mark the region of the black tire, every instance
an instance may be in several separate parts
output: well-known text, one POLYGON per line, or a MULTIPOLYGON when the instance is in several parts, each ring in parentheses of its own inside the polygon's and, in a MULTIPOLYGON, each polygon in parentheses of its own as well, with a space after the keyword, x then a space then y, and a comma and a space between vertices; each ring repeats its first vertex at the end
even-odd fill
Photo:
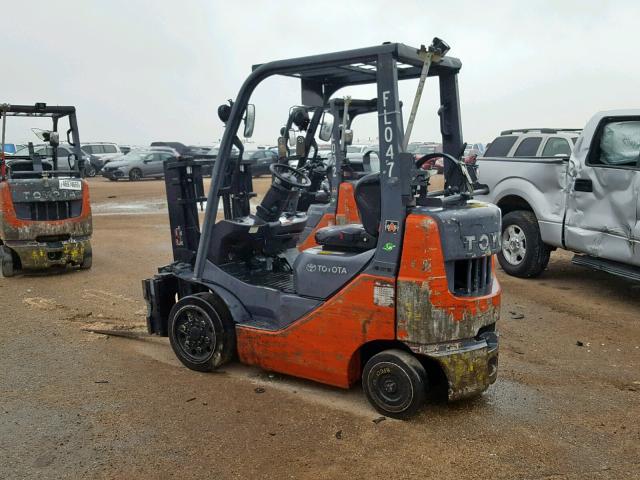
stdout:
POLYGON ((213 371, 232 359, 236 348, 235 326, 225 305, 218 297, 210 293, 201 293, 182 297, 172 308, 168 320, 168 330, 171 347, 178 358, 185 366, 192 370, 206 372, 213 371))
POLYGON ((8 247, 4 246, 0 246, 0 259, 2 275, 7 278, 15 276, 15 268, 13 258, 13 253, 8 247))
POLYGON ((90 164, 87 164, 84 169, 85 175, 87 177, 95 177, 97 172, 94 166, 90 164))
POLYGON ((532 211, 519 210, 507 213, 502 220, 502 245, 498 257, 499 262, 504 271, 510 275, 522 278, 530 278, 538 276, 543 272, 549 263, 551 249, 542 241, 536 216, 532 211))
POLYGON ((84 254, 82 264, 81 262, 80 267, 82 270, 86 270, 91 269, 92 265, 92 253, 91 249, 86 249, 84 254))
POLYGON ((137 168, 134 168, 130 170, 129 175, 129 180, 132 181, 138 181, 142 179, 143 175, 141 170, 137 168))
POLYGON ((368 400, 377 411, 386 416, 401 419, 406 419, 416 414, 423 406, 427 397, 428 380, 426 371, 416 357, 409 353, 398 349, 389 349, 374 355, 365 365, 362 376, 363 389, 368 400))

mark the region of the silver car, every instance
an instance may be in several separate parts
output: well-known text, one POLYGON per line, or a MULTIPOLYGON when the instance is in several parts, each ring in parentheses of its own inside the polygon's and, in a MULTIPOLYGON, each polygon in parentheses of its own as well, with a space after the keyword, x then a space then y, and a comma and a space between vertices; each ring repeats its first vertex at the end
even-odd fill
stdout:
POLYGON ((107 178, 112 181, 127 178, 131 181, 137 181, 143 178, 160 178, 164 176, 163 161, 176 158, 174 154, 170 152, 154 150, 140 150, 138 151, 132 151, 120 160, 111 161, 104 166, 102 172, 103 177, 107 178))

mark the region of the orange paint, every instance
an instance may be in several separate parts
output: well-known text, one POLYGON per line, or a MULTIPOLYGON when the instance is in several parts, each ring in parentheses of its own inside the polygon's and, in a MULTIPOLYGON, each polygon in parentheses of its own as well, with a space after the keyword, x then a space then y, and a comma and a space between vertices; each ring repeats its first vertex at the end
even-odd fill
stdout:
POLYGON ((361 222, 355 199, 354 188, 354 184, 350 182, 342 182, 339 187, 336 215, 336 224, 341 225, 352 224, 361 222))
POLYGON ((347 388, 360 379, 361 368, 358 350, 365 343, 375 340, 393 340, 395 336, 395 307, 374 305, 374 286, 376 281, 383 282, 396 288, 393 279, 362 274, 355 278, 338 293, 315 310, 286 328, 278 331, 267 331, 238 325, 236 329, 238 354, 242 363, 259 366, 264 369, 304 378, 340 387, 347 388))
MULTIPOLYGON (((489 295, 478 297, 459 297, 452 294, 449 289, 446 275, 445 264, 438 225, 431 217, 420 215, 409 215, 406 220, 401 265, 397 282, 414 282, 430 292, 430 300, 433 308, 444 310, 448 313, 448 317, 457 322, 461 321, 465 315, 476 315, 486 311, 493 307, 500 308, 501 290, 493 267, 493 286, 492 291, 489 295)), ((398 330, 398 339, 407 339, 407 332, 398 330)))
MULTIPOLYGON (((15 228, 46 222, 44 221, 34 221, 18 219, 15 212, 9 184, 5 182, 0 182, 0 209, 3 213, 3 220, 9 225, 15 228)), ((82 179, 82 207, 81 214, 77 217, 61 220, 47 220, 46 224, 55 225, 79 223, 87 220, 91 215, 91 210, 88 185, 86 181, 82 179)))

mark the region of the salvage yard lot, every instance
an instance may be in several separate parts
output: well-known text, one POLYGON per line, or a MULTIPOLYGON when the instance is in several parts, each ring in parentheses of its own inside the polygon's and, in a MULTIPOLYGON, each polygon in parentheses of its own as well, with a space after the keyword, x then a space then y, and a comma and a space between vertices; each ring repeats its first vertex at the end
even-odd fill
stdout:
MULTIPOLYGON (((134 336, 144 331, 145 305, 141 295, 141 281, 171 259, 163 181, 121 182, 90 180, 94 212, 94 263, 91 271, 65 273, 57 276, 30 275, 0 280, 0 478, 438 478, 527 479, 640 478, 640 286, 603 274, 572 266, 568 252, 554 252, 549 268, 538 280, 523 280, 499 274, 503 289, 499 380, 479 399, 447 405, 430 405, 413 421, 381 420, 357 390, 344 391, 236 365, 225 366, 219 374, 199 374, 183 367, 175 358, 166 339, 129 339, 90 333, 85 329, 130 329, 134 336)), ((256 190, 262 195, 269 183, 267 179, 258 179, 256 190)))

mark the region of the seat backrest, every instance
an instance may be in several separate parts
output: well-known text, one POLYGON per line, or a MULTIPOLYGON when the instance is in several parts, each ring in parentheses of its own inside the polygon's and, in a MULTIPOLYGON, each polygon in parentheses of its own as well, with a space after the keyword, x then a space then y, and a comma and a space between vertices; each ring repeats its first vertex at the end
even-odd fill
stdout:
POLYGON ((369 174, 357 181, 355 186, 354 193, 356 203, 362 224, 367 233, 373 236, 378 236, 381 211, 381 199, 380 172, 369 174))

